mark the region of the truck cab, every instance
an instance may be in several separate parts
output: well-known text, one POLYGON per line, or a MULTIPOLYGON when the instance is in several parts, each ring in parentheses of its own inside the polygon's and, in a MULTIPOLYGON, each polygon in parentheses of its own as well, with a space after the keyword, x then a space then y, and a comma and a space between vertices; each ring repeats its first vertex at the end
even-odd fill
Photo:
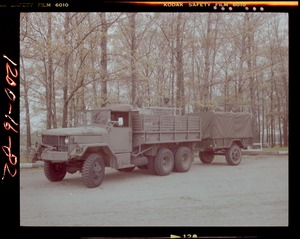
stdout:
POLYGON ((74 173, 78 171, 82 172, 85 183, 87 187, 94 187, 101 184, 104 173, 105 167, 111 167, 117 169, 130 168, 134 166, 130 162, 130 156, 132 149, 132 126, 131 119, 132 107, 129 105, 111 105, 106 107, 102 107, 98 109, 81 111, 77 113, 72 122, 74 127, 55 129, 51 129, 45 130, 42 134, 42 143, 37 143, 34 156, 33 161, 39 160, 44 161, 44 169, 47 179, 51 181, 59 181, 63 179, 67 173, 74 173))

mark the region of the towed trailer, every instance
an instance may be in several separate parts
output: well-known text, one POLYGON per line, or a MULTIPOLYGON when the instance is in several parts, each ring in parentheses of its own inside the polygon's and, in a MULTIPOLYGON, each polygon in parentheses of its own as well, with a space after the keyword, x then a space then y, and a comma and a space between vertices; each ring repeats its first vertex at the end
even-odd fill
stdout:
POLYGON ((255 121, 252 114, 246 113, 218 112, 203 112, 192 115, 197 115, 201 118, 202 126, 201 130, 202 132, 202 141, 198 145, 199 157, 201 161, 206 164, 210 164, 213 160, 215 155, 224 155, 227 163, 230 165, 237 165, 241 162, 242 156, 242 149, 246 149, 253 144, 255 138, 257 133, 256 128, 255 121))

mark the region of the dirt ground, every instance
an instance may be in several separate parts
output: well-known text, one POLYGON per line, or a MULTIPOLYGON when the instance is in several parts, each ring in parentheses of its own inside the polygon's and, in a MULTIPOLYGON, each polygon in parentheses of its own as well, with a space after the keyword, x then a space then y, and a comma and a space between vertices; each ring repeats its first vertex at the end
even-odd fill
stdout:
POLYGON ((27 226, 288 226, 288 156, 244 156, 240 165, 236 166, 228 166, 224 157, 218 156, 211 165, 203 165, 196 156, 189 173, 178 173, 174 172, 167 176, 152 176, 147 170, 135 169, 132 173, 121 172, 107 167, 104 180, 99 187, 90 189, 84 186, 80 173, 67 174, 63 181, 54 183, 48 182, 44 175, 43 168, 21 169, 20 176, 20 226, 27 226))

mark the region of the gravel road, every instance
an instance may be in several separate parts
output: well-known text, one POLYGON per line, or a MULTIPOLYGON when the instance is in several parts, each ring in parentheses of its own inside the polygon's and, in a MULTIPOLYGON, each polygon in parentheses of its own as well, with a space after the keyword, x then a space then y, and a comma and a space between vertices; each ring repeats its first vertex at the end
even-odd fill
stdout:
POLYGON ((120 172, 107 167, 104 180, 99 187, 90 189, 85 187, 82 181, 81 173, 67 174, 63 181, 54 183, 48 182, 44 175, 43 168, 21 169, 20 176, 20 226, 27 226, 288 226, 288 156, 281 155, 277 156, 244 156, 240 165, 236 166, 227 166, 224 157, 218 156, 211 165, 203 165, 196 156, 189 173, 178 173, 174 172, 167 176, 152 176, 147 170, 135 169, 132 173, 120 172))

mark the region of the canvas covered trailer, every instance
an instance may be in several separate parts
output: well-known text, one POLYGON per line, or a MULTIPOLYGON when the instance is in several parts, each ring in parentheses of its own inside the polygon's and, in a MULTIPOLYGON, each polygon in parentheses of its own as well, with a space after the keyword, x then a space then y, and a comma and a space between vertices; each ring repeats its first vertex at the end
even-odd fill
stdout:
POLYGON ((201 119, 202 125, 201 129, 202 133, 202 139, 198 146, 200 160, 204 163, 211 163, 213 159, 215 154, 225 155, 227 160, 228 164, 235 165, 239 164, 242 155, 241 149, 246 149, 250 145, 252 145, 254 140, 256 136, 256 128, 255 121, 252 114, 246 113, 220 112, 201 112, 193 115, 198 115, 201 119))
POLYGON ((201 113, 196 114, 200 116, 202 123, 202 139, 201 148, 212 148, 216 149, 230 146, 233 141, 239 141, 242 148, 246 148, 250 144, 252 144, 253 139, 255 136, 255 122, 252 115, 248 113, 217 112, 201 112, 201 113))

